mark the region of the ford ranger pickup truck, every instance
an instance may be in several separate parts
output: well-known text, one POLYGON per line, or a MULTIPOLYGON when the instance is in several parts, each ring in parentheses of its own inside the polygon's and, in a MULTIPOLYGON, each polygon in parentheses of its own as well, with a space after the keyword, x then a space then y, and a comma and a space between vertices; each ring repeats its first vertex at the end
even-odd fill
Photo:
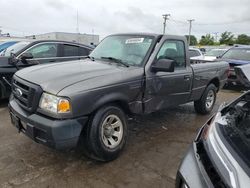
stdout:
POLYGON ((14 75, 12 82, 12 93, 9 103, 9 107, 12 123, 19 130, 36 142, 58 149, 69 149, 77 146, 82 147, 87 155, 95 160, 108 161, 113 160, 118 157, 125 145, 127 138, 127 118, 139 114, 146 114, 170 107, 194 101, 195 110, 199 113, 206 114, 212 110, 216 99, 216 94, 226 81, 229 66, 227 62, 199 63, 191 66, 186 37, 155 34, 116 34, 107 37, 98 45, 86 59, 54 64, 33 66, 19 71, 14 75))

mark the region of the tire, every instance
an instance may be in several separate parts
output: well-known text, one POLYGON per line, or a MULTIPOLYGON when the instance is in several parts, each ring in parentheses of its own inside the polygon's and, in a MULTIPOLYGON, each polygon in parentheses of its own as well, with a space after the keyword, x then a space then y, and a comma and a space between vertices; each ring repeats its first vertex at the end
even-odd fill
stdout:
POLYGON ((197 113, 203 114, 207 114, 211 112, 215 103, 216 99, 217 89, 215 85, 213 84, 209 84, 211 85, 208 85, 204 92, 202 96, 199 100, 195 101, 194 102, 194 107, 197 113), (209 101, 210 99, 210 103, 209 101))
POLYGON ((101 108, 92 116, 88 124, 85 128, 85 132, 82 136, 84 146, 79 147, 84 147, 83 152, 90 158, 100 161, 105 161, 103 162, 111 161, 117 158, 125 146, 127 137, 127 124, 126 117, 123 111, 118 107, 114 105, 109 105, 101 108))

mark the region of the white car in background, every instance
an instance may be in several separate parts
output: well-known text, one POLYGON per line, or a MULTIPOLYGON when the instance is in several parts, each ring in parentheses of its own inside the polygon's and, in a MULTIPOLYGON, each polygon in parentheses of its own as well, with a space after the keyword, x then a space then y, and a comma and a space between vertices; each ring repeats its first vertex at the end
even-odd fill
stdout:
POLYGON ((191 60, 204 60, 204 56, 202 52, 197 48, 189 48, 189 55, 191 60))
POLYGON ((215 60, 223 55, 228 49, 224 48, 215 48, 217 49, 212 49, 205 54, 204 60, 211 61, 215 60))

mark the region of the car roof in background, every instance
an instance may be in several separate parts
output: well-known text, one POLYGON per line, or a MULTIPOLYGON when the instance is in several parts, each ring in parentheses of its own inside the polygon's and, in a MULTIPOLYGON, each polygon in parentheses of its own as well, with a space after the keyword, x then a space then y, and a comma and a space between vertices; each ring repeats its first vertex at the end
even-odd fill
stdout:
POLYGON ((213 50, 221 51, 228 50, 228 48, 214 48, 212 50, 211 48, 211 52, 213 50))
MULTIPOLYGON (((94 48, 93 46, 79 43, 67 41, 59 40, 38 40, 35 39, 31 40, 26 40, 27 42, 31 42, 30 45, 33 45, 38 43, 47 42, 55 42, 69 44, 75 45, 88 48, 90 49, 94 49, 94 48)), ((21 42, 23 42, 22 40, 21 42)))
POLYGON ((190 46, 189 50, 193 50, 200 51, 200 49, 199 48, 191 47, 190 46))
POLYGON ((250 49, 250 45, 246 46, 248 45, 244 46, 237 46, 230 48, 233 49, 250 49))

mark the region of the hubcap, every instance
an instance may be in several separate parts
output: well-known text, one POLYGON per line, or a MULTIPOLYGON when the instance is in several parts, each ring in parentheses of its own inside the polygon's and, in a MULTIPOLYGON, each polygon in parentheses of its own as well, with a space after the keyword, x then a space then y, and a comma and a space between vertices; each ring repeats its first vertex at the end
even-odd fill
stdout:
POLYGON ((215 95, 213 90, 210 90, 208 93, 206 100, 206 108, 209 109, 213 106, 215 98, 215 95))
POLYGON ((122 139, 123 135, 123 126, 122 122, 118 116, 112 114, 106 117, 102 124, 102 140, 105 146, 112 149, 119 145, 122 139))

